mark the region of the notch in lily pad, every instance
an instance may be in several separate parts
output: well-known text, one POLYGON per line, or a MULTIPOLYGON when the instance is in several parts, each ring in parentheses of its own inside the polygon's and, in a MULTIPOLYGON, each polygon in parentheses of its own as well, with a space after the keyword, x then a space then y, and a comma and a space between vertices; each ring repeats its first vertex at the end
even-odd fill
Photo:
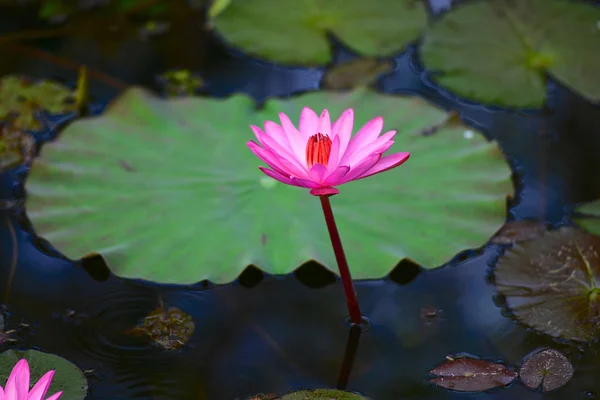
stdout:
POLYGON ((55 371, 48 393, 52 394, 61 391, 64 393, 60 396, 60 400, 82 400, 86 397, 88 388, 87 380, 83 372, 74 364, 60 356, 31 349, 23 352, 11 349, 0 354, 0 382, 6 382, 13 368, 20 359, 25 358, 29 365, 31 377, 30 381, 32 384, 36 382, 47 372, 51 370, 55 371))
POLYGON ((560 352, 554 349, 545 348, 536 350, 525 357, 522 361, 519 376, 524 385, 533 390, 538 389, 541 385, 543 392, 548 392, 556 390, 560 388, 570 381, 573 376, 574 370, 573 366, 569 360, 560 352))
POLYGON ((429 381, 438 386, 455 391, 466 392, 479 392, 505 386, 517 379, 518 373, 503 364, 472 357, 462 357, 456 358, 448 356, 446 362, 431 370, 430 374, 437 376, 429 381))
POLYGON ((517 244, 506 252, 499 260, 494 271, 496 287, 499 293, 504 296, 506 304, 516 318, 522 323, 548 335, 564 339, 583 342, 596 341, 600 336, 600 237, 574 227, 564 227, 558 230, 548 232, 536 239, 517 244))

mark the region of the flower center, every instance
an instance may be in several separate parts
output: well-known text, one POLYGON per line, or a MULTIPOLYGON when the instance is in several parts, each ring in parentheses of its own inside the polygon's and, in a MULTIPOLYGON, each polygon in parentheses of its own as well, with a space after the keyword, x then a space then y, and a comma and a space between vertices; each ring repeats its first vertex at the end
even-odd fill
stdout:
POLYGON ((307 165, 309 169, 317 163, 322 165, 327 166, 329 160, 332 144, 331 139, 326 135, 321 133, 317 133, 309 138, 306 148, 306 155, 307 165))

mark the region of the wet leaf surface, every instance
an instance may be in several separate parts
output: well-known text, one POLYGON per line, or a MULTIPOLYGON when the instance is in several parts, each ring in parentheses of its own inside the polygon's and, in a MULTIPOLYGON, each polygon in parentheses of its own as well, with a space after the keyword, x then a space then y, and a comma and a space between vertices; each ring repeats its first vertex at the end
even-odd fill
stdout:
POLYGON ((573 366, 567 358, 563 354, 556 350, 552 349, 542 349, 534 352, 524 358, 519 373, 521 381, 529 388, 533 390, 541 386, 544 392, 549 392, 560 388, 570 381, 573 376, 574 371, 573 366))
POLYGON ((344 93, 334 92, 309 93, 284 100, 269 100, 258 112, 252 99, 239 94, 224 100, 194 97, 166 100, 137 88, 126 91, 99 117, 75 121, 64 130, 58 140, 44 145, 27 180, 27 212, 37 232, 73 260, 95 251, 105 257, 111 270, 120 276, 145 279, 165 283, 194 283, 206 279, 219 283, 233 281, 250 263, 269 273, 286 274, 312 259, 335 271, 337 267, 319 205, 305 190, 282 184, 260 173, 256 157, 242 144, 255 138, 249 126, 276 120, 281 111, 296 119, 305 105, 317 110, 327 108, 335 120, 345 109, 354 108, 356 129, 377 115, 385 116, 385 130, 398 129, 391 152, 414 151, 421 155, 395 170, 340 187, 343 196, 336 196, 332 203, 354 278, 383 277, 405 256, 428 268, 437 267, 462 250, 482 246, 505 221, 506 196, 511 192, 510 170, 496 142, 490 142, 477 132, 465 138, 466 125, 448 124, 447 112, 413 97, 389 96, 364 88, 344 93), (435 127, 435 135, 420 134, 435 127), (198 234, 203 240, 186 240, 198 234))
POLYGON ((592 341, 598 339, 600 332, 600 287, 598 289, 600 269, 600 238, 575 228, 561 228, 560 230, 549 232, 536 239, 516 245, 505 253, 497 263, 494 273, 497 291, 505 297, 507 305, 519 321, 535 329, 552 336, 579 341, 592 341))
POLYGON ((365 400, 366 398, 354 393, 351 393, 338 390, 326 389, 317 389, 315 390, 306 390, 293 393, 287 394, 281 397, 280 396, 280 400, 365 400))
POLYGON ((316 0, 312 1, 296 0, 281 2, 274 2, 270 0, 232 0, 230 5, 213 20, 214 28, 227 42, 249 53, 277 62, 288 64, 324 64, 330 61, 330 46, 326 36, 326 32, 331 32, 353 51, 366 56, 389 56, 401 51, 407 44, 417 38, 426 24, 427 16, 423 3, 410 0, 375 0, 368 2, 361 0, 316 0))
POLYGON ((360 86, 367 86, 376 82, 377 78, 383 74, 392 70, 394 63, 390 60, 381 60, 373 58, 360 58, 335 65, 326 71, 322 84, 324 88, 332 90, 342 90, 354 88, 360 86))
POLYGON ((597 22, 600 18, 600 9, 584 2, 563 0, 495 0, 469 2, 445 13, 427 32, 420 50, 425 67, 432 70, 436 81, 457 94, 483 102, 516 107, 541 107, 546 97, 546 72, 592 101, 600 101, 600 82, 596 77, 596 71, 600 70, 600 37, 597 22))
POLYGON ((60 398, 62 400, 83 400, 86 396, 88 387, 87 380, 81 370, 74 364, 70 361, 56 355, 35 350, 27 350, 23 352, 10 349, 0 354, 0 382, 6 382, 14 366, 20 359, 25 358, 29 365, 31 377, 31 384, 37 382, 42 375, 51 370, 56 370, 47 394, 51 395, 59 391, 64 391, 60 398))
POLYGON ((538 237, 545 233, 548 229, 543 222, 532 220, 520 220, 518 221, 511 221, 506 223, 496 234, 491 240, 491 243, 505 245, 530 240, 538 237))
POLYGON ((584 216, 580 216, 575 219, 577 223, 583 227, 590 232, 596 235, 600 235, 600 199, 592 202, 581 205, 575 210, 579 213, 584 214, 584 216))
POLYGON ((131 330, 131 334, 141 335, 145 335, 159 346, 167 350, 175 350, 184 347, 195 330, 195 326, 191 316, 175 307, 171 307, 165 310, 163 307, 159 307, 151 313, 137 326, 131 330))
POLYGON ((464 392, 476 392, 488 390, 510 384, 519 374, 502 364, 480 359, 468 358, 449 358, 448 361, 430 371, 430 374, 437 376, 429 381, 434 384, 447 389, 464 392))

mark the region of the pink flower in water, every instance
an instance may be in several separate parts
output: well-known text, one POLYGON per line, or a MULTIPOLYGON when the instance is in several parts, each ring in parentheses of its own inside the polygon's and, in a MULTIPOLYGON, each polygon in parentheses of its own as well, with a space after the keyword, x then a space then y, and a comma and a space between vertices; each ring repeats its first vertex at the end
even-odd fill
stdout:
POLYGON ((252 141, 246 143, 251 151, 270 168, 258 167, 267 175, 286 184, 309 188, 311 194, 316 196, 333 195, 339 193, 335 187, 353 180, 361 179, 399 166, 409 158, 410 154, 405 152, 382 156, 392 145, 396 131, 389 131, 380 136, 383 126, 383 117, 377 117, 366 123, 351 140, 354 118, 353 109, 345 110, 332 127, 328 111, 324 110, 319 118, 311 108, 305 107, 302 111, 298 130, 284 113, 279 114, 281 126, 269 120, 265 122, 264 131, 255 126, 251 126, 259 143, 252 141))
MULTIPOLYGON (((0 400, 43 400, 50 385, 55 371, 50 371, 43 375, 30 391, 30 372, 28 363, 25 359, 21 359, 14 367, 10 375, 4 388, 0 387, 0 400)), ((45 399, 48 400, 56 400, 62 395, 61 391, 45 399)))

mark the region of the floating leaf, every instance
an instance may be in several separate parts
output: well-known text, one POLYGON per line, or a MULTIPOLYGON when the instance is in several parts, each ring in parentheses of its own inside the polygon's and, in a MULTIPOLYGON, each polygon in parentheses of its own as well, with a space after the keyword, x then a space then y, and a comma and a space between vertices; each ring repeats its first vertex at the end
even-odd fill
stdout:
POLYGON ((220 14, 230 5, 232 0, 211 0, 210 6, 208 10, 208 16, 211 20, 215 18, 220 14))
POLYGON ((563 0, 495 0, 491 1, 473 1, 443 15, 426 34, 421 51, 425 66, 436 73, 435 79, 442 85, 462 96, 489 103, 519 107, 539 107, 543 104, 546 94, 545 74, 548 73, 593 101, 600 101, 600 82, 597 78, 597 73, 600 69, 600 31, 597 26, 600 16, 600 8, 582 2, 563 0))
POLYGON ((399 129, 392 151, 410 151, 414 156, 401 168, 340 187, 341 194, 333 199, 333 209, 355 278, 372 278, 384 276, 405 256, 429 267, 439 266, 461 250, 482 246, 505 220, 505 198, 511 190, 510 170, 496 144, 486 141, 480 134, 464 139, 465 126, 442 127, 449 115, 417 98, 383 95, 365 89, 347 93, 310 93, 288 100, 270 100, 260 112, 249 98, 240 94, 225 100, 194 98, 164 100, 137 88, 126 92, 100 117, 79 120, 68 126, 57 141, 45 145, 32 167, 26 186, 28 194, 26 208, 36 230, 72 259, 95 251, 103 255, 115 274, 169 283, 191 283, 206 279, 228 283, 251 263, 270 273, 288 273, 312 258, 333 270, 337 269, 319 202, 305 190, 280 184, 257 170, 259 162, 244 144, 254 138, 248 125, 276 119, 279 112, 298 117, 304 104, 318 110, 326 108, 337 117, 345 109, 354 107, 357 128, 379 114, 386 118, 385 129, 399 129), (419 134, 433 126, 441 126, 429 137, 419 134))
POLYGON ((43 81, 33 82, 27 78, 9 75, 1 78, 0 81, 0 120, 7 124, 9 128, 20 130, 38 130, 43 128, 42 123, 36 118, 35 114, 41 111, 45 111, 54 114, 62 113, 76 110, 75 104, 72 101, 72 91, 68 88, 58 83, 49 81, 43 81))
POLYGON ((572 364, 563 354, 556 350, 552 349, 544 349, 540 351, 538 350, 530 354, 523 360, 519 374, 522 382, 530 389, 536 389, 541 385, 544 392, 553 391, 565 385, 572 377, 574 372, 572 364))
POLYGON ((22 352, 11 349, 0 354, 0 382, 6 382, 13 368, 20 359, 25 358, 29 364, 31 379, 31 387, 47 372, 51 370, 55 370, 51 385, 48 390, 48 394, 53 394, 59 391, 64 391, 59 400, 82 400, 86 397, 88 387, 87 380, 81 370, 75 365, 69 361, 56 355, 42 352, 35 350, 27 350, 22 352))
POLYGON ((327 70, 323 79, 323 87, 332 90, 342 90, 349 89, 360 86, 365 86, 373 84, 380 75, 392 70, 393 64, 391 60, 379 60, 375 58, 359 58, 344 63, 338 64, 327 70))
POLYGON ((575 219, 577 223, 585 228, 593 234, 600 235, 600 200, 598 200, 593 202, 585 204, 577 209, 577 212, 585 214, 588 214, 588 216, 575 219))
POLYGON ((563 228, 549 232, 536 239, 516 245, 502 256, 495 269, 495 280, 498 292, 505 296, 507 305, 521 322, 549 335, 577 341, 588 341, 598 339, 600 332, 600 288, 596 287, 600 274, 600 257, 598 253, 600 246, 600 238, 574 228, 563 228))
POLYGON ((171 307, 166 310, 162 306, 151 312, 138 326, 132 328, 131 333, 141 335, 146 335, 158 345, 167 350, 172 350, 182 348, 187 342, 195 329, 195 325, 190 315, 189 315, 177 308, 171 307))
POLYGON ((176 70, 171 70, 164 73, 158 78, 159 83, 164 86, 167 96, 172 97, 181 97, 193 95, 197 90, 203 86, 203 80, 199 77, 188 70, 182 69, 174 69, 176 70))
POLYGON ((353 393, 346 392, 338 390, 326 389, 319 389, 315 390, 305 390, 297 392, 291 393, 285 395, 280 398, 282 400, 366 400, 366 398, 357 394, 353 393))
POLYGON ((478 392, 508 385, 519 375, 515 372, 502 364, 474 358, 449 358, 448 361, 430 371, 430 374, 437 376, 429 381, 438 386, 457 391, 470 392, 478 392))
POLYGON ((519 221, 511 221, 506 223, 491 240, 491 243, 498 244, 510 244, 530 240, 540 236, 548 230, 543 222, 534 220, 521 220, 519 221))
POLYGON ((367 56, 389 56, 401 51, 408 43, 418 38, 427 21, 427 15, 423 2, 411 0, 374 0, 367 2, 360 0, 293 0, 283 1, 261 0, 232 0, 231 4, 213 20, 214 26, 227 41, 249 53, 277 62, 295 64, 324 64, 330 61, 330 44, 327 38, 327 32, 331 32, 352 50, 367 56))

